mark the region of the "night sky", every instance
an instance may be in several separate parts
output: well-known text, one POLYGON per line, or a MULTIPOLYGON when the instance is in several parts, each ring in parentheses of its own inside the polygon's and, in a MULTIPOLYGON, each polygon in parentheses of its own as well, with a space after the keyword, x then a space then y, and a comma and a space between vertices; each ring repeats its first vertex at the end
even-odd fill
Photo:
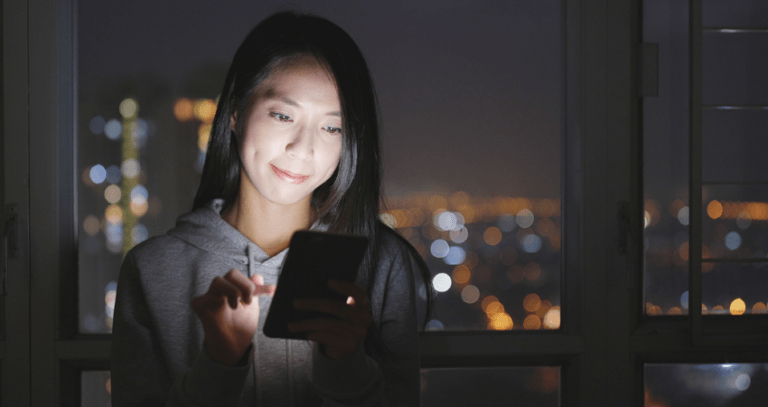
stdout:
MULTIPOLYGON (((487 1, 397 1, 309 1, 288 3, 288 7, 325 16, 342 27, 356 40, 371 66, 382 112, 385 182, 385 191, 392 196, 414 191, 450 192, 463 189, 471 194, 560 198, 561 81, 560 1, 554 0, 527 2, 487 1)), ((181 85, 190 81, 190 74, 203 65, 227 66, 244 36, 259 20, 286 6, 276 1, 227 1, 196 0, 179 3, 149 1, 81 0, 78 4, 79 55, 78 70, 80 91, 83 95, 112 82, 148 72, 164 80, 175 98, 184 96, 181 85)), ((212 88, 220 89, 223 75, 212 88)))

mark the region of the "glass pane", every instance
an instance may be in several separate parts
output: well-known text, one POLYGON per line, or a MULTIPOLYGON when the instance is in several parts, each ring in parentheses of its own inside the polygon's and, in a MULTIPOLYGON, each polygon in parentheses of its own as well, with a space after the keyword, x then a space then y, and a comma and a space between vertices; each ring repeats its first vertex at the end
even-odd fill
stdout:
POLYGON ((703 16, 703 25, 706 27, 711 27, 768 28, 768 3, 763 0, 702 0, 703 16))
POLYGON ((764 258, 768 252, 768 186, 716 185, 707 185, 704 190, 703 241, 703 258, 764 258))
MULTIPOLYGON (((366 55, 377 86, 382 113, 384 181, 390 221, 407 212, 410 222, 395 225, 420 248, 432 269, 439 289, 432 327, 450 329, 534 329, 559 326, 560 285, 561 59, 561 13, 559 0, 533 2, 479 2, 444 5, 399 2, 393 4, 364 2, 323 4, 322 13, 350 32, 366 55)), ((279 8, 283 2, 228 2, 226 9, 201 0, 175 5, 164 2, 142 2, 127 8, 118 3, 84 0, 79 2, 79 143, 80 303, 80 332, 109 332, 116 277, 124 250, 149 236, 164 233, 191 205, 198 181, 207 131, 224 75, 235 49, 253 24, 279 8)), ((316 10, 316 1, 292 2, 299 10, 316 10)))
POLYGON ((703 181, 708 182, 724 182, 735 181, 768 182, 768 161, 765 157, 765 153, 768 149, 768 109, 705 109, 703 113, 703 181))
POLYGON ((765 289, 768 283, 768 267, 765 262, 755 262, 753 263, 705 263, 705 272, 702 277, 702 287, 703 313, 707 315, 721 315, 766 314, 766 303, 768 299, 765 289))
POLYGON ((717 31, 719 32, 704 32, 702 43, 703 49, 702 59, 703 69, 703 104, 708 105, 768 105, 768 50, 768 31, 755 33, 717 31))
POLYGON ((760 364, 645 364, 645 407, 685 407, 689 406, 706 407, 727 407, 760 406, 765 404, 765 389, 768 384, 768 365, 760 364))
POLYGON ((688 289, 688 266, 678 249, 689 240, 687 212, 688 208, 689 158, 688 145, 689 122, 688 79, 688 3, 663 0, 646 0, 643 4, 643 42, 659 43, 659 97, 643 97, 643 139, 645 218, 645 270, 644 275, 646 312, 651 315, 688 313, 680 302, 680 295, 688 289))
POLYGON ((476 368, 454 369, 423 369, 421 376, 422 406, 510 406, 515 405, 537 407, 552 407, 560 405, 560 367, 515 367, 513 368, 476 368))
POLYGON ((83 371, 81 374, 81 407, 106 407, 111 406, 111 383, 109 371, 83 371))

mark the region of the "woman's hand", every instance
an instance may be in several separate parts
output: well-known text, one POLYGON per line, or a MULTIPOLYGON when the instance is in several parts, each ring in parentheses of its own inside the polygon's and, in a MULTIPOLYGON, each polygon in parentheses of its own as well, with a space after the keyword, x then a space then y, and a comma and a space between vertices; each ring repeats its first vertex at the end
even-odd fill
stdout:
POLYGON ((256 296, 265 295, 274 295, 275 285, 265 285, 263 277, 258 274, 254 275, 250 279, 237 270, 233 269, 222 277, 218 276, 214 278, 205 294, 192 300, 191 305, 201 322, 205 333, 205 350, 211 358, 218 363, 228 366, 235 366, 247 350, 257 329, 260 310, 256 296))
POLYGON ((325 354, 331 359, 340 360, 346 359, 355 353, 366 337, 367 329, 373 320, 370 310, 370 302, 363 288, 352 283, 339 280, 332 280, 327 284, 332 290, 348 296, 346 303, 339 301, 313 298, 307 299, 299 299, 294 301, 294 308, 300 310, 321 312, 331 314, 339 318, 320 318, 295 322, 288 325, 289 330, 296 332, 305 332, 308 339, 323 345, 325 354))

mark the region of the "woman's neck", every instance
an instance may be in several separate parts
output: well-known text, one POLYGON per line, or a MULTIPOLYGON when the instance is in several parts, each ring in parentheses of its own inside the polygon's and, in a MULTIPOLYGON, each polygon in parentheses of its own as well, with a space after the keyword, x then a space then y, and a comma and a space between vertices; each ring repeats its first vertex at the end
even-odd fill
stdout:
MULTIPOLYGON (((247 238, 267 253, 271 257, 288 247, 290 239, 295 231, 308 229, 312 223, 311 196, 292 205, 281 205, 268 201, 253 188, 241 188, 238 196, 230 207, 220 215, 224 220, 235 228, 247 238)), ((248 182, 246 178, 240 182, 248 182)))

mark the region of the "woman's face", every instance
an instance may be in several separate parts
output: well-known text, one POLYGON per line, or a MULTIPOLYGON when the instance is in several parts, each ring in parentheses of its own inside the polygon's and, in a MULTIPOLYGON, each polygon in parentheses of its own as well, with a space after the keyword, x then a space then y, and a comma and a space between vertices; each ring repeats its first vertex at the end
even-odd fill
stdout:
MULTIPOLYGON (((245 122, 240 147, 243 170, 251 185, 241 185, 241 195, 244 188, 255 188, 256 196, 276 204, 289 205, 305 200, 310 201, 312 192, 331 177, 337 167, 342 147, 342 123, 340 103, 335 83, 328 72, 314 58, 304 57, 280 66, 260 85, 250 106, 243 113, 245 122)), ((230 122, 234 130, 236 117, 230 122)))

